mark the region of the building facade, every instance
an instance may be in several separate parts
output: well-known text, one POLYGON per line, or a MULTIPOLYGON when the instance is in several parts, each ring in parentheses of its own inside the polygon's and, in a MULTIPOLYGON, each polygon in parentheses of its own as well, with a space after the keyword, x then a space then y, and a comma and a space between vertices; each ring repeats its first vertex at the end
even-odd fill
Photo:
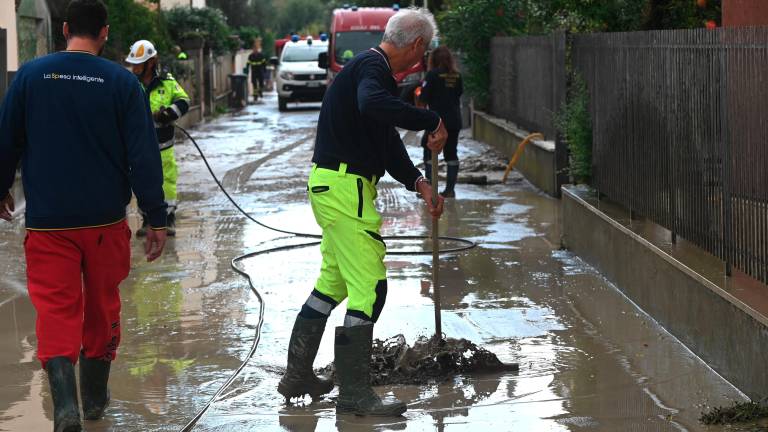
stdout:
POLYGON ((723 0, 722 7, 722 21, 724 27, 753 26, 763 26, 768 25, 768 1, 764 0, 723 0))

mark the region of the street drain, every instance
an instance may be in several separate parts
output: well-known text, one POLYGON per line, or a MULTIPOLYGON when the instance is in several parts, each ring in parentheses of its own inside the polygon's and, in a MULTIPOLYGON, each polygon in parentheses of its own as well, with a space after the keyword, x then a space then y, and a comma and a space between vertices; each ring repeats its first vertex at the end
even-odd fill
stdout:
MULTIPOLYGON (((423 336, 416 340, 412 347, 407 344, 404 335, 398 335, 382 341, 377 339, 373 342, 371 361, 371 384, 375 386, 397 384, 418 385, 444 381, 461 374, 488 373, 519 370, 519 364, 509 364, 501 362, 496 355, 466 339, 455 339, 451 338, 440 340, 431 339, 423 336)), ((320 370, 323 374, 332 375, 334 371, 332 364, 320 370)))
POLYGON ((743 402, 735 403, 729 407, 718 407, 711 409, 708 413, 703 413, 699 420, 706 425, 722 424, 732 424, 737 423, 750 422, 761 419, 768 418, 768 405, 763 401, 758 402, 743 402))

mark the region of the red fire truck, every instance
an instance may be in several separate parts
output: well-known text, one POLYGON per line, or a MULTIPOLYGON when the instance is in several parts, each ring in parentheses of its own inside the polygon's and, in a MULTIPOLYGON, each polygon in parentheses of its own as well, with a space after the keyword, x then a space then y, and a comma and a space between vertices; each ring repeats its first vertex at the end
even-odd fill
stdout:
MULTIPOLYGON (((346 7, 334 10, 330 30, 330 42, 328 54, 327 65, 330 83, 338 72, 343 68, 344 64, 362 51, 378 46, 381 41, 388 20, 400 10, 399 6, 395 4, 392 8, 354 7, 346 7)), ((396 75, 395 78, 400 86, 406 86, 420 82, 423 76, 424 67, 423 62, 419 62, 406 71, 396 75)))

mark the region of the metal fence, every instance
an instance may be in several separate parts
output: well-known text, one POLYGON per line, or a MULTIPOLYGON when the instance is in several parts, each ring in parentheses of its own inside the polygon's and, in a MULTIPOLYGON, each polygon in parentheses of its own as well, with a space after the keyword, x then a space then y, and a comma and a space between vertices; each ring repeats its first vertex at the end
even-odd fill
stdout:
POLYGON ((542 132, 549 139, 556 138, 556 129, 554 125, 554 115, 560 107, 565 97, 565 33, 559 32, 549 36, 503 37, 493 38, 491 46, 491 70, 490 109, 491 114, 508 120, 531 132, 542 132))
POLYGON ((583 76, 589 88, 593 131, 593 182, 599 192, 672 231, 725 260, 729 275, 731 265, 764 282, 768 282, 768 118, 768 28, 658 31, 574 36, 572 47, 572 59, 575 70, 583 76))

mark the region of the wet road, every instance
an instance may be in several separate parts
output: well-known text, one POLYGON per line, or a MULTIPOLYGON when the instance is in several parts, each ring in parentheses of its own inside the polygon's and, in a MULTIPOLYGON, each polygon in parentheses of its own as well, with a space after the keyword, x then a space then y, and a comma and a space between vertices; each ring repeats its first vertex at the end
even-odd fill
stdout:
MULTIPOLYGON (((381 393, 391 392, 410 405, 404 418, 388 420, 335 416, 331 394, 328 398, 288 408, 275 389, 284 365, 291 326, 319 271, 320 254, 317 246, 265 255, 242 262, 265 299, 266 311, 260 348, 241 374, 194 429, 204 431, 431 431, 627 431, 722 430, 702 427, 696 420, 705 406, 726 404, 744 397, 638 309, 592 269, 559 248, 558 202, 537 192, 523 180, 495 186, 458 185, 457 199, 448 201, 440 234, 475 239, 481 246, 466 253, 444 257, 440 266, 444 333, 469 339, 493 351, 505 362, 520 362, 521 372, 457 378, 447 383, 422 387, 402 386, 378 388, 381 393)), ((87 431, 177 431, 201 408, 246 356, 254 337, 260 305, 244 280, 230 269, 230 259, 242 253, 305 241, 269 231, 243 219, 218 191, 191 144, 178 145, 180 206, 177 238, 170 240, 165 254, 157 263, 144 263, 140 241, 134 241, 132 273, 123 286, 123 341, 111 376, 112 404, 105 420, 87 423, 87 431)), ((307 201, 305 187, 318 112, 315 106, 280 114, 272 96, 265 103, 210 122, 192 131, 219 176, 244 208, 265 223, 292 231, 318 232, 307 201)), ((0 225, 0 379, 0 431, 50 430, 52 415, 46 378, 35 359, 34 312, 26 295, 22 254, 23 226, 20 222, 0 225)), ((409 342, 434 330, 430 283, 430 257, 388 257, 389 297, 374 335, 382 339, 402 332, 409 342)), ((387 177, 379 185, 378 207, 384 216, 383 235, 428 235, 428 216, 417 198, 387 177)), ((330 320, 315 366, 324 366, 332 360, 332 330, 344 319, 340 307, 330 320)), ((488 148, 465 138, 459 155, 464 159, 488 156, 488 148)), ((430 247, 424 244, 390 242, 390 249, 430 247)), ((414 160, 421 159, 419 147, 408 147, 414 160)), ((129 219, 133 228, 139 223, 134 211, 129 219)), ((418 138, 410 133, 405 138, 412 143, 418 138)))

